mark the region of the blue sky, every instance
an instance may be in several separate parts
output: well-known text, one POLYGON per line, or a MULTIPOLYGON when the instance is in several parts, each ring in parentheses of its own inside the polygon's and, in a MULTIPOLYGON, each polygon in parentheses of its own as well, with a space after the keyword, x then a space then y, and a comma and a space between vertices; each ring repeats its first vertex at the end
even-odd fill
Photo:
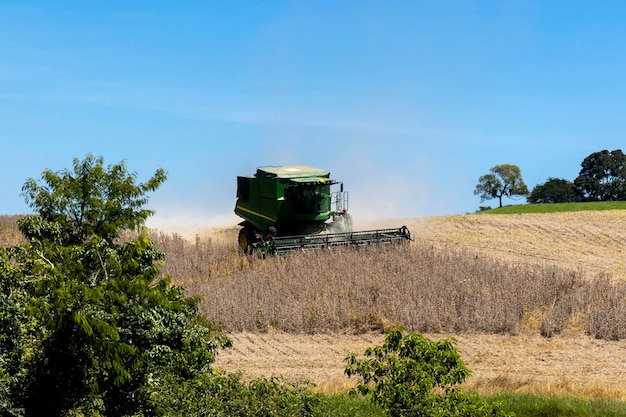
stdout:
POLYGON ((583 159, 594 151, 622 149, 626 130, 626 1, 547 1, 179 1, 86 2, 4 1, 0 4, 0 213, 13 214, 30 212, 20 193, 23 182, 47 169, 71 168, 72 159, 91 153, 112 164, 122 160, 145 181, 158 167, 167 170, 169 180, 150 197, 150 207, 158 211, 151 224, 234 224, 235 176, 252 174, 262 165, 311 165, 327 169, 350 190, 350 210, 356 218, 414 217, 470 213, 483 203, 472 193, 479 177, 498 163, 517 164, 529 189, 551 177, 575 179, 583 159))

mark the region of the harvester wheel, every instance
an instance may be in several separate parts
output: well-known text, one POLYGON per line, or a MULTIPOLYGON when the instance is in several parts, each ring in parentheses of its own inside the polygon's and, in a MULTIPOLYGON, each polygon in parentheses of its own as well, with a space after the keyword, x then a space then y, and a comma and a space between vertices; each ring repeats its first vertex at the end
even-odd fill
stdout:
POLYGON ((274 255, 276 254, 276 246, 274 240, 274 238, 277 234, 277 229, 273 226, 271 226, 264 232, 263 237, 264 243, 267 253, 274 255))
POLYGON ((251 243, 252 245, 252 241, 250 233, 248 229, 244 228, 242 228, 239 233, 238 240, 239 246, 241 250, 242 250, 244 254, 248 254, 251 253, 252 248, 251 243))
POLYGON ((273 239, 277 234, 277 230, 274 226, 270 226, 266 231, 263 236, 263 237, 266 242, 271 242, 273 239))

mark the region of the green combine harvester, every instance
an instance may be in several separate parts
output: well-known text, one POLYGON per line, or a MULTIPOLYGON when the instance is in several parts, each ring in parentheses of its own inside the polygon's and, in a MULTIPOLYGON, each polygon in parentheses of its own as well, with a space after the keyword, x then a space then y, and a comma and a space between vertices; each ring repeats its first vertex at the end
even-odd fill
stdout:
POLYGON ((356 246, 378 243, 387 243, 411 240, 410 233, 406 226, 395 229, 382 229, 363 231, 353 231, 351 218, 348 212, 348 193, 343 190, 343 183, 331 179, 328 171, 308 166, 269 166, 258 168, 255 176, 237 176, 237 200, 234 212, 243 219, 238 239, 241 250, 247 254, 259 249, 263 253, 277 254, 309 248, 330 248, 336 246, 356 246), (339 186, 339 190, 331 191, 332 186, 339 186))

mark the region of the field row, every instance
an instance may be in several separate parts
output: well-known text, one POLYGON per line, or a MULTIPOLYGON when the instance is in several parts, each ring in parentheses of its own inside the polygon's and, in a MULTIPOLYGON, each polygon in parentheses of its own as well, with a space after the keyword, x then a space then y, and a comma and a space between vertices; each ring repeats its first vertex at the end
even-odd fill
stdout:
MULTIPOLYGON (((619 280, 626 280, 626 210, 561 213, 503 215, 466 215, 409 219, 405 221, 417 241, 422 244, 459 247, 477 251, 500 261, 525 262, 546 262, 570 269, 579 270, 590 276, 606 273, 619 280)), ((379 224, 397 224, 399 220, 379 224)))
MULTIPOLYGON (((539 336, 526 334, 510 335, 463 334, 454 336, 465 363, 473 372, 465 386, 485 392, 496 393, 503 390, 518 392, 538 392, 626 401, 626 341, 611 342, 569 335, 547 339, 539 336)), ((265 333, 237 333, 232 335, 234 343, 233 348, 219 352, 216 364, 227 370, 244 370, 248 376, 281 375, 293 381, 306 380, 315 383, 322 392, 341 392, 355 383, 343 374, 346 355, 352 352, 360 354, 368 347, 382 344, 384 337, 381 333, 369 333, 361 335, 294 335, 278 332, 265 333)), ((447 334, 426 334, 432 341, 451 336, 447 334)))

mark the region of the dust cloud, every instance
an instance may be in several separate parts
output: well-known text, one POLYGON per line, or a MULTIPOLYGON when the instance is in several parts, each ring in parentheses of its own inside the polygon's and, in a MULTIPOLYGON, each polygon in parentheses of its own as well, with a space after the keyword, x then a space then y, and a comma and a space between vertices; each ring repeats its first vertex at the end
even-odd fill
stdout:
POLYGON ((235 227, 241 220, 234 214, 232 210, 218 213, 199 210, 180 208, 177 209, 169 208, 168 209, 156 210, 156 214, 147 220, 146 225, 148 228, 167 233, 175 233, 186 238, 191 238, 200 233, 211 229, 235 227))

